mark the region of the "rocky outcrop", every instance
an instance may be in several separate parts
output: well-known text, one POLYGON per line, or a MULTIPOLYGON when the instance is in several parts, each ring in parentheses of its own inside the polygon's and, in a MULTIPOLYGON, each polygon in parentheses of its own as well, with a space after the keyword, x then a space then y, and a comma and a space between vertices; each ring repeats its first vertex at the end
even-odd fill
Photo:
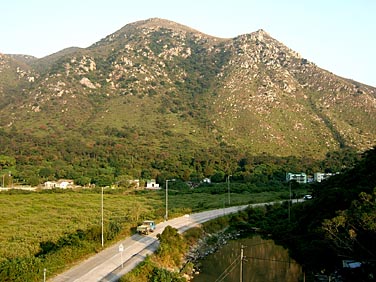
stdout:
MULTIPOLYGON (((143 127, 144 120, 142 116, 146 108, 151 119, 159 127, 161 121, 175 120, 176 128, 184 128, 177 133, 186 136, 187 140, 201 131, 207 140, 194 142, 198 144, 222 144, 256 154, 263 152, 275 155, 305 155, 320 157, 331 151, 348 146, 363 150, 370 148, 376 143, 376 89, 335 75, 316 66, 262 30, 228 39, 214 37, 171 21, 155 18, 130 24, 85 49, 70 48, 42 59, 0 55, 0 94, 4 98, 1 102, 0 127, 12 126, 22 131, 23 121, 32 118, 39 121, 30 123, 38 130, 43 122, 54 116, 52 128, 61 128, 74 123, 76 128, 92 128, 104 121, 104 126, 116 124, 120 129, 124 124, 123 119, 137 131, 149 130, 150 126, 143 127), (84 107, 86 112, 78 119, 72 117, 81 112, 84 107), (111 110, 121 112, 123 115, 111 115, 111 110), (68 122, 67 111, 71 114, 72 120, 68 122), (192 126, 188 131, 186 122, 192 126), (30 111, 38 114, 31 117, 30 111), (166 113, 172 118, 165 119, 166 113)), ((171 124, 165 123, 164 128, 171 128, 171 124)))

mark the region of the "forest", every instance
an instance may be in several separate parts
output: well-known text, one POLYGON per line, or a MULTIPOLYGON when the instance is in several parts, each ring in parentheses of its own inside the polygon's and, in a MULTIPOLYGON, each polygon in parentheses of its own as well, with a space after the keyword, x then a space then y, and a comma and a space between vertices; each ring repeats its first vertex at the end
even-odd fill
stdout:
POLYGON ((375 274, 376 251, 376 147, 363 154, 362 159, 352 168, 341 174, 332 177, 321 183, 313 183, 313 199, 300 204, 292 205, 291 216, 288 216, 286 205, 279 206, 275 205, 262 210, 252 210, 245 216, 248 224, 252 225, 256 224, 272 235, 275 240, 289 249, 291 254, 303 267, 307 272, 316 273, 324 273, 328 276, 340 271, 344 281, 374 281, 375 274), (362 263, 362 267, 351 271, 342 268, 342 260, 349 260, 362 263))
POLYGON ((65 179, 73 179, 76 184, 82 186, 93 184, 100 187, 114 185, 122 187, 129 187, 129 180, 136 179, 145 180, 155 178, 159 183, 163 183, 165 179, 173 178, 185 181, 195 181, 199 182, 206 177, 212 178, 214 182, 224 181, 227 175, 232 175, 232 179, 247 183, 268 183, 273 180, 279 182, 284 180, 287 172, 303 172, 310 174, 317 172, 338 172, 351 167, 359 159, 360 155, 355 149, 345 148, 338 151, 327 153, 325 159, 317 159, 292 156, 286 157, 278 157, 265 154, 253 155, 230 146, 214 147, 205 150, 191 147, 189 143, 182 149, 181 145, 172 144, 168 150, 151 146, 144 146, 136 137, 129 138, 129 134, 137 134, 130 131, 122 131, 106 128, 107 137, 87 138, 76 136, 43 136, 39 137, 26 133, 22 134, 0 130, 0 144, 2 151, 0 158, 0 175, 3 175, 4 185, 8 186, 11 182, 15 184, 36 186, 50 180, 65 179))

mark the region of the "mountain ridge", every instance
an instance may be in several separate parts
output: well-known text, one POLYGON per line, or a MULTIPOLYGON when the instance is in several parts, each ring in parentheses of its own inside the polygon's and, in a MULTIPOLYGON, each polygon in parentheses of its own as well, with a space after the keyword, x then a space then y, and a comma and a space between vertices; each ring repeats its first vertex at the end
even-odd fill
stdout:
MULTIPOLYGON (((4 131, 14 130, 46 138, 52 134, 65 138, 65 133, 87 140, 91 132, 96 132, 104 138, 110 138, 108 131, 118 131, 119 136, 159 136, 154 140, 143 139, 145 146, 149 142, 156 151, 164 150, 168 144, 178 151, 183 147, 191 147, 192 151, 208 148, 225 146, 253 154, 265 153, 283 156, 291 155, 321 157, 328 152, 351 146, 361 151, 373 146, 376 139, 376 88, 340 77, 318 67, 272 37, 265 31, 261 30, 231 38, 217 38, 168 20, 153 18, 127 25, 86 48, 69 48, 40 59, 34 59, 26 64, 4 54, 1 60, 9 73, 5 77, 5 68, 0 74, 3 83, 0 89, 1 101, 0 126, 4 131), (19 70, 11 64, 18 64, 19 70)), ((135 142, 122 138, 114 138, 122 144, 135 142)))

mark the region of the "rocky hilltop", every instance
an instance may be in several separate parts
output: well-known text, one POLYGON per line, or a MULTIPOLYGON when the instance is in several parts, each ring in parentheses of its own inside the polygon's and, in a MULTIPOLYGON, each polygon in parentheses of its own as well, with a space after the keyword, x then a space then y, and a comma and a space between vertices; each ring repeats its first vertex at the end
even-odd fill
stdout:
POLYGON ((375 145, 376 135, 376 88, 340 77, 318 67, 281 43, 262 30, 228 39, 213 37, 174 22, 156 18, 129 24, 86 49, 70 48, 41 59, 31 57, 0 54, 0 126, 4 133, 12 132, 40 138, 77 138, 90 144, 93 136, 114 140, 130 152, 142 145, 154 151, 195 151, 226 147, 253 154, 265 153, 282 156, 288 155, 321 157, 328 152, 347 147, 353 147, 360 151, 375 145))

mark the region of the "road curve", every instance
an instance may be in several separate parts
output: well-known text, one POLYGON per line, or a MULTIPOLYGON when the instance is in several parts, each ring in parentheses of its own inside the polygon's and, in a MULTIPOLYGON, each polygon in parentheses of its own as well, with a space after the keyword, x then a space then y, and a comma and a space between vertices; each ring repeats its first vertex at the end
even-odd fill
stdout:
POLYGON ((165 227, 169 225, 179 230, 179 232, 183 232, 202 223, 221 216, 237 212, 246 208, 249 206, 254 207, 269 204, 274 204, 273 203, 264 203, 232 207, 207 211, 184 216, 166 221, 158 224, 154 233, 144 236, 136 234, 121 241, 116 243, 61 274, 48 280, 52 282, 74 282, 101 281, 101 282, 116 281, 122 276, 134 268, 138 264, 145 259, 146 255, 150 254, 156 250, 159 242, 156 237, 157 233, 162 233, 165 227), (121 250, 120 244, 124 247, 122 253, 121 250))

